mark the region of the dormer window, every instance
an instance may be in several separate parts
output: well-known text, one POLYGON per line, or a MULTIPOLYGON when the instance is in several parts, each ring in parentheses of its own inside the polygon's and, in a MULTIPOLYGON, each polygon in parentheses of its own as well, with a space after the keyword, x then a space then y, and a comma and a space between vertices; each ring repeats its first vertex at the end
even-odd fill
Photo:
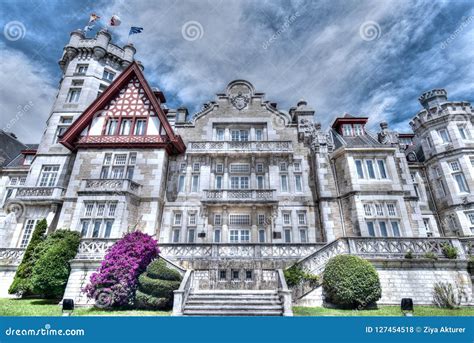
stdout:
POLYGON ((364 129, 362 124, 354 124, 354 134, 355 136, 359 136, 364 135, 364 129))
POLYGON ((364 126, 361 124, 343 124, 342 127, 342 131, 344 136, 360 136, 364 135, 364 126))
POLYGON ((343 135, 346 136, 352 136, 352 125, 350 124, 344 124, 342 125, 343 131, 343 135))
POLYGON ((31 165, 32 161, 33 161, 34 155, 28 154, 29 155, 24 155, 24 160, 23 164, 26 165, 31 165))

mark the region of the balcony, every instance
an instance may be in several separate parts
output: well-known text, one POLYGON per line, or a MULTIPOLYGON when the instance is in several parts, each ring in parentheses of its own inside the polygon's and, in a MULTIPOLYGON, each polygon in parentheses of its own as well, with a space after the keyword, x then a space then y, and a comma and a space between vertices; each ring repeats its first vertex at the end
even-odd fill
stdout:
POLYGON ((211 203, 232 202, 276 202, 274 189, 231 189, 229 190, 205 190, 204 198, 201 201, 211 203))
POLYGON ((11 202, 20 201, 24 203, 48 203, 55 202, 57 203, 62 202, 62 197, 65 189, 61 187, 27 187, 21 186, 13 189, 11 194, 7 201, 7 202, 11 202))
POLYGON ((187 153, 206 154, 210 152, 218 154, 226 154, 230 152, 237 153, 253 153, 260 154, 258 153, 266 154, 271 153, 273 154, 278 153, 287 154, 293 152, 292 141, 200 141, 198 142, 188 142, 187 153))
POLYGON ((121 195, 125 195, 129 194, 137 197, 140 195, 141 185, 131 180, 127 179, 82 179, 80 187, 78 193, 86 194, 100 194, 121 195))

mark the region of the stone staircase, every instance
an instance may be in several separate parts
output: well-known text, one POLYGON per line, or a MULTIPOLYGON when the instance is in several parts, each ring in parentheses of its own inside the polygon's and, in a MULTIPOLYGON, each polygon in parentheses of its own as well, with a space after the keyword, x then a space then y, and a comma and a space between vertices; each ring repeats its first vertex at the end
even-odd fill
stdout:
POLYGON ((191 292, 186 300, 183 310, 183 315, 190 316, 283 316, 283 304, 277 290, 200 290, 191 292))

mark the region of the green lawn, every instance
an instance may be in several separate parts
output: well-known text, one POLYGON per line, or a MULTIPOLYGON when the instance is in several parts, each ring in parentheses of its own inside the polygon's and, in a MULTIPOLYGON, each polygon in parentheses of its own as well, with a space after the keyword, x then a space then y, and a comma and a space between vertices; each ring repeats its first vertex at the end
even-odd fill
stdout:
MULTIPOLYGON (((350 310, 332 309, 321 307, 293 307, 293 312, 295 316, 401 316, 402 314, 399 306, 379 306, 379 308, 371 310, 350 310)), ((435 306, 415 306, 414 315, 417 316, 474 316, 474 307, 465 307, 458 309, 452 310, 434 307, 435 306)))
MULTIPOLYGON (((62 315, 60 307, 57 300, 33 299, 0 299, 0 316, 60 316, 62 315)), ((154 311, 128 310, 120 310, 110 311, 92 308, 78 308, 73 312, 73 316, 168 316, 172 312, 154 311)))

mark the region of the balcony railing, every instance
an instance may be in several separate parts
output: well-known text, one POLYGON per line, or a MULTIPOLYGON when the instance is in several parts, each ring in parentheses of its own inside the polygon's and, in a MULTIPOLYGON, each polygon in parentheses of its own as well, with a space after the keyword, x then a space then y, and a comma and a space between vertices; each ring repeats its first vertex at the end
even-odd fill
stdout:
POLYGON ((57 201, 61 200, 64 192, 64 188, 58 187, 29 187, 21 186, 13 189, 12 193, 7 200, 8 201, 20 200, 26 202, 57 201))
POLYGON ((231 151, 236 152, 291 152, 293 151, 292 142, 290 141, 201 141, 189 142, 187 153, 206 153, 210 151, 214 153, 223 153, 231 151))
POLYGON ((105 256, 108 250, 117 240, 117 239, 84 238, 83 238, 80 243, 77 254, 75 258, 77 259, 96 260, 102 260, 105 256))
POLYGON ((233 202, 244 201, 275 201, 275 190, 271 189, 232 189, 230 190, 205 190, 204 198, 203 201, 214 202, 229 201, 233 202))
POLYGON ((131 180, 127 179, 83 179, 80 186, 79 192, 86 193, 105 193, 119 195, 129 193, 139 196, 141 185, 131 180))
POLYGON ((0 265, 18 265, 21 261, 22 260, 25 249, 19 248, 0 248, 0 265))

